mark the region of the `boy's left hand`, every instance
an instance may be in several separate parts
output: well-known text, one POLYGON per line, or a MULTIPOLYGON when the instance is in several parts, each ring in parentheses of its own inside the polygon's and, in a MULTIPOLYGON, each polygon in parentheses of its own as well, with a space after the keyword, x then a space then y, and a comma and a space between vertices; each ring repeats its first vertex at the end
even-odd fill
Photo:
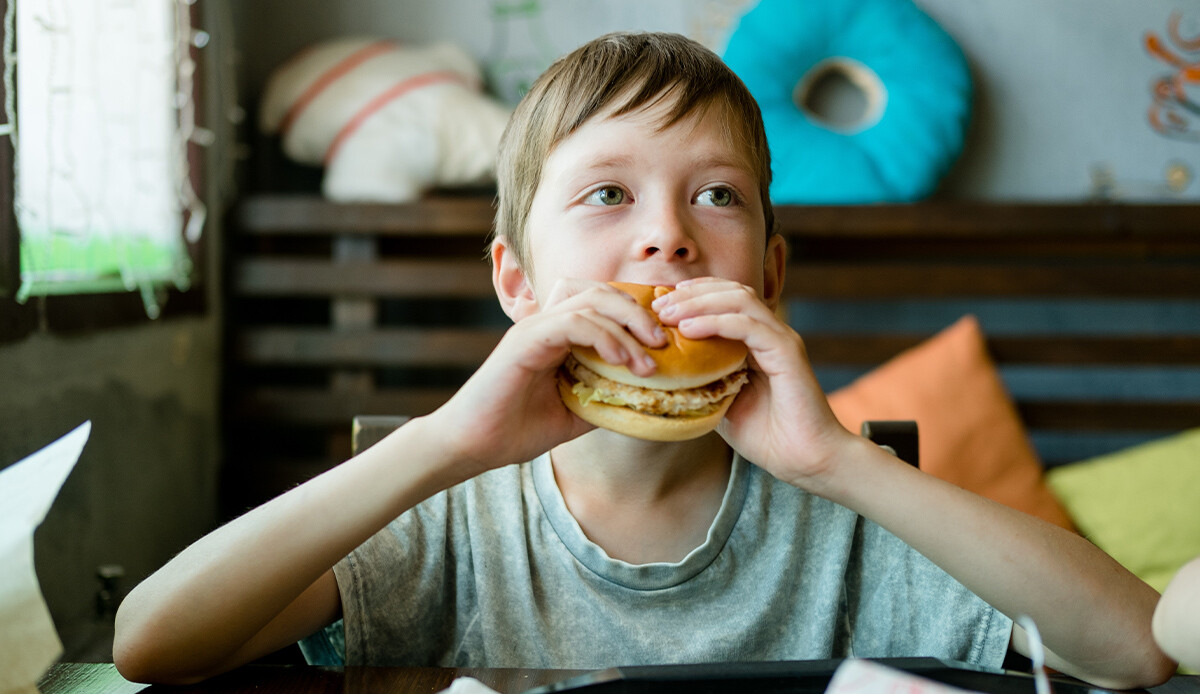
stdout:
POLYGON ((745 342, 749 352, 749 382, 740 392, 717 430, 736 451, 780 479, 803 488, 811 488, 810 481, 823 475, 839 450, 852 435, 837 421, 813 373, 801 337, 760 300, 753 289, 736 282, 712 278, 699 278, 679 283, 674 291, 661 298, 654 306, 664 324, 676 325, 684 336, 697 339, 714 336, 745 342))

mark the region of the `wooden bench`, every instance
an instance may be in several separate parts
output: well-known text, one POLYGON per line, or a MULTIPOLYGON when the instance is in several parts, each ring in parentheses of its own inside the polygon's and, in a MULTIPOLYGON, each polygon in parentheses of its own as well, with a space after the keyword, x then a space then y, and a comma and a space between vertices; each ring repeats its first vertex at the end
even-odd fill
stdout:
MULTIPOLYGON (((919 467, 919 434, 916 421, 865 421, 860 432, 862 436, 886 448, 911 465, 919 467)), ((351 429, 351 454, 355 455, 374 445, 412 418, 404 415, 360 415, 353 418, 351 429)))
MULTIPOLYGON (((781 229, 791 248, 786 289, 790 322, 803 334, 822 385, 831 391, 969 312, 979 315, 990 349, 1046 464, 1063 464, 1200 424, 1200 206, 1046 205, 930 202, 912 205, 777 208, 781 229)), ((423 414, 443 403, 491 350, 508 324, 494 297, 483 249, 494 211, 488 194, 440 195, 412 205, 337 205, 312 195, 249 196, 235 209, 228 297, 228 436, 263 444, 230 446, 227 484, 245 490, 250 504, 347 457, 352 449, 348 424, 357 415, 423 414)))

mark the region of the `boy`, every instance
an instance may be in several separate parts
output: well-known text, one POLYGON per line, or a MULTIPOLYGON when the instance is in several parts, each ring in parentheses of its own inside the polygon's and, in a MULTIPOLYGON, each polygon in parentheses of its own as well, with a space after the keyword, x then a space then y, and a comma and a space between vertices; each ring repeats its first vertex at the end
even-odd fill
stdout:
POLYGON ((1163 681, 1173 668, 1148 634, 1156 594, 1080 538, 922 474, 837 425, 807 363, 801 339, 776 317, 784 273, 785 244, 772 230, 769 157, 758 108, 739 80, 710 52, 679 36, 628 33, 598 38, 550 67, 517 108, 501 146, 497 232, 492 244, 494 286, 514 324, 479 370, 443 408, 411 422, 362 454, 203 538, 135 589, 120 608, 115 654, 118 667, 130 679, 187 682, 233 668, 303 637, 344 615, 347 663, 587 668, 658 662, 801 659, 846 656, 928 655, 998 666, 1010 645, 1025 653, 1026 637, 1010 617, 1029 613, 1042 628, 1053 666, 1106 687, 1136 687, 1163 681), (663 322, 694 338, 719 335, 748 345, 752 375, 716 433, 681 443, 652 443, 592 429, 564 408, 553 380, 571 345, 593 346, 605 360, 649 376, 645 347, 663 344, 655 316, 604 283, 610 279, 676 287, 652 307, 663 322))

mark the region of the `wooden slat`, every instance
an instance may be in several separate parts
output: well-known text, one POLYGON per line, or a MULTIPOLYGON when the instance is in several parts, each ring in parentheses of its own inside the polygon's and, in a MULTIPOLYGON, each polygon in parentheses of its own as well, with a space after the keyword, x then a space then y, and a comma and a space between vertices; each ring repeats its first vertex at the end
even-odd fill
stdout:
MULTIPOLYGON (((390 388, 363 394, 337 394, 324 389, 275 387, 256 387, 243 390, 236 401, 235 413, 241 419, 277 421, 299 424, 349 427, 353 417, 366 414, 406 414, 415 416, 433 411, 453 395, 454 388, 390 388)), ((1200 426, 1200 401, 1184 402, 1113 402, 1045 401, 1017 401, 1017 408, 1023 422, 1032 430, 1076 430, 1104 432, 1183 430, 1200 426)))
POLYGON ((234 291, 245 296, 323 296, 348 295, 419 298, 489 298, 495 296, 488 263, 478 258, 465 259, 384 260, 368 263, 335 263, 327 260, 254 258, 239 262, 235 268, 233 278, 234 291))
POLYGON ((1062 336, 990 337, 986 341, 991 355, 1000 364, 1039 364, 1073 366, 1092 365, 1106 365, 1155 366, 1200 364, 1200 335, 1174 336, 1107 336, 1063 335, 1062 336))
POLYGON ((319 426, 343 426, 349 431, 353 418, 362 415, 403 415, 417 416, 431 412, 448 400, 454 393, 454 388, 393 388, 358 394, 335 393, 325 389, 276 387, 254 387, 242 389, 235 401, 234 411, 240 419, 254 421, 283 421, 291 423, 319 426))
MULTIPOLYGON (((1159 264, 1100 263, 1062 266, 1000 264, 940 263, 794 263, 789 265, 785 291, 789 298, 811 297, 845 299, 910 297, 1015 296, 1171 298, 1200 296, 1200 267, 1175 263, 1159 264)), ((321 296, 354 295, 389 297, 433 297, 490 298, 493 294, 489 264, 477 259, 388 260, 371 263, 343 263, 306 259, 253 259, 240 262, 234 270, 234 292, 247 296, 321 296)))
MULTIPOLYGON (((998 364, 1058 365, 1069 366, 1120 365, 1185 365, 1200 364, 1200 336, 1102 336, 1072 335, 1050 336, 1033 335, 1029 336, 995 336, 986 338, 989 353, 998 364)), ((844 335, 813 334, 802 335, 811 362, 818 365, 847 365, 870 366, 881 364, 906 349, 916 346, 929 336, 914 335, 848 334, 844 335)))
POLYGON ((258 327, 243 329, 236 340, 236 357, 243 362, 262 365, 348 365, 428 367, 475 367, 483 361, 499 341, 502 331, 485 329, 447 329, 387 328, 339 333, 313 328, 258 327))
MULTIPOLYGON (((317 328, 257 327, 244 329, 237 340, 237 355, 243 362, 265 365, 367 366, 382 367, 411 366, 447 366, 473 368, 482 363, 504 333, 500 328, 387 328, 339 333, 317 328)), ((1088 365, 1200 365, 1200 336, 991 336, 987 342, 990 355, 1001 365, 1010 364, 1083 366, 1088 365)), ((809 357, 815 365, 854 365, 867 367, 878 365, 927 339, 928 335, 822 334, 803 335, 809 357)))
POLYGON ((988 237, 1018 239, 1024 238, 1137 239, 1185 237, 1195 234, 1197 210, 1195 205, 1145 205, 1053 203, 1000 203, 980 201, 927 201, 913 204, 841 206, 778 206, 775 211, 782 232, 806 236, 937 238, 973 240, 988 237))
POLYGON ((1023 421, 1029 429, 1082 430, 1102 432, 1146 430, 1157 431, 1175 431, 1200 427, 1200 401, 1184 402, 1126 402, 1028 401, 1017 403, 1018 410, 1023 421))
POLYGON ((800 260, 819 260, 825 262, 927 262, 942 259, 958 262, 989 262, 1024 263, 1117 261, 1137 264, 1156 261, 1200 262, 1200 234, 1134 237, 1080 235, 1072 237, 1050 235, 1037 237, 1009 236, 920 237, 916 236, 864 237, 828 235, 824 236, 787 234, 790 257, 800 260))
POLYGON ((492 226, 494 214, 490 198, 481 196, 458 196, 432 197, 413 204, 339 204, 314 195, 257 195, 249 197, 239 205, 236 211, 236 220, 239 231, 255 235, 357 233, 384 235, 463 235, 485 237, 492 226))
POLYGON ((1012 205, 963 201, 945 201, 907 204, 840 206, 776 206, 775 211, 781 231, 806 236, 812 234, 864 237, 896 236, 909 237, 965 237, 1033 235, 1113 235, 1122 227, 1120 209, 1113 205, 1026 204, 1012 205))
MULTIPOLYGON (((1051 237, 1087 239, 1154 239, 1195 237, 1197 210, 1196 205, 1160 205, 999 203, 979 201, 926 201, 910 204, 831 206, 777 206, 775 211, 782 233, 801 237, 934 238, 970 240, 990 237, 1020 240, 1051 237)), ((417 234, 486 236, 494 219, 493 197, 489 194, 435 195, 413 204, 337 204, 316 195, 257 195, 248 197, 236 209, 236 222, 241 232, 255 234, 369 233, 383 235, 417 234)))
POLYGON ((1200 266, 1192 264, 1157 264, 1101 263, 1081 265, 1022 265, 983 263, 830 263, 804 262, 789 264, 785 288, 788 297, 813 297, 847 299, 882 297, 1111 297, 1163 298, 1200 296, 1200 266))

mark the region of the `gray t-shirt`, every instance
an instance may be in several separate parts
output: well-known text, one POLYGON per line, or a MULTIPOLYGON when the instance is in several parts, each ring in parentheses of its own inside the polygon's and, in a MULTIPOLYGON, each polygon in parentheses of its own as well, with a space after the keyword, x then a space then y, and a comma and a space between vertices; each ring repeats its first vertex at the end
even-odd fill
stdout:
POLYGON ((392 522, 334 567, 344 609, 344 654, 345 664, 596 669, 620 665, 818 659, 841 657, 934 656, 999 667, 1007 650, 1012 622, 881 527, 838 505, 790 486, 736 455, 724 500, 703 544, 678 563, 635 565, 613 559, 587 538, 568 510, 555 481, 548 454, 528 463, 494 470, 434 496, 392 522))

